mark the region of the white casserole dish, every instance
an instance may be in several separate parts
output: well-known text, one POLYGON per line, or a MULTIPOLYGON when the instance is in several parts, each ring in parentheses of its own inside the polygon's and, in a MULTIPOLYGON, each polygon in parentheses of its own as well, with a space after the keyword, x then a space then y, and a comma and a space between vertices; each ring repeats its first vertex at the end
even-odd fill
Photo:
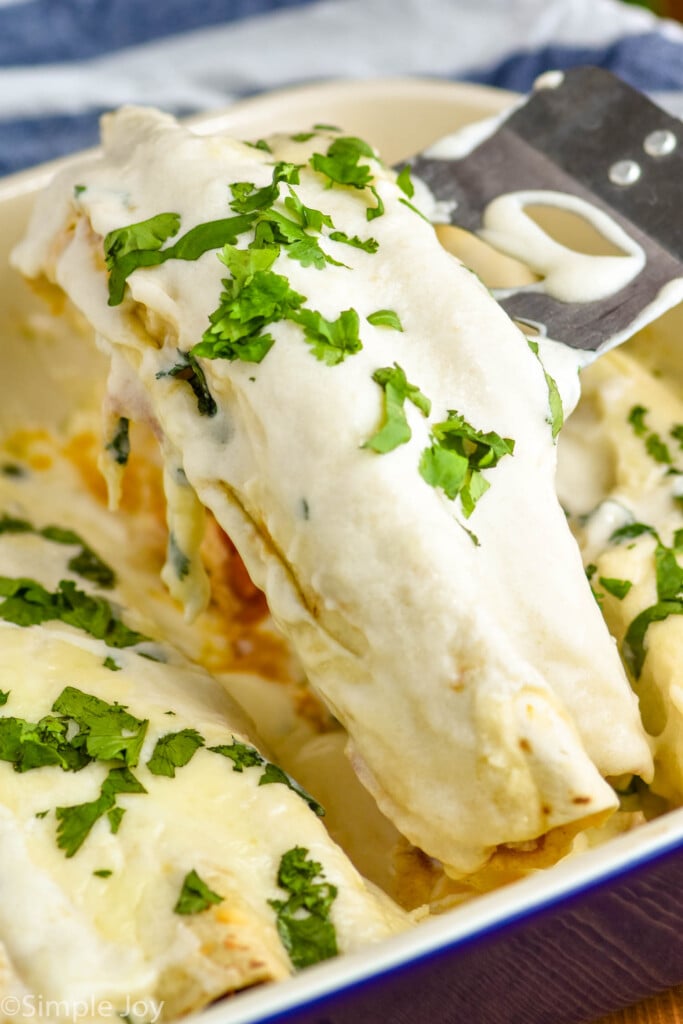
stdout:
MULTIPOLYGON (((542 873, 467 904, 363 954, 324 963, 280 985, 261 988, 220 1003, 193 1018, 209 1024, 244 1024, 283 1017, 300 1022, 393 1020, 566 1022, 590 1019, 683 980, 683 813, 681 809, 542 873)), ((223 130, 253 140, 274 130, 300 130, 324 120, 374 143, 389 163, 401 159, 465 123, 496 113, 513 99, 509 94, 470 85, 416 80, 389 80, 308 86, 248 100, 227 110, 193 119, 197 131, 223 130)), ((99 359, 94 353, 89 363, 69 359, 68 342, 25 334, 25 316, 44 309, 8 265, 8 253, 23 231, 36 193, 48 180, 57 163, 19 174, 0 183, 0 330, 5 355, 0 408, 0 431, 26 424, 56 426, 72 405, 89 401, 98 389, 99 359), (40 358, 37 348, 50 345, 50 359, 40 358), (47 374, 35 375, 36 361, 50 368, 47 374)))

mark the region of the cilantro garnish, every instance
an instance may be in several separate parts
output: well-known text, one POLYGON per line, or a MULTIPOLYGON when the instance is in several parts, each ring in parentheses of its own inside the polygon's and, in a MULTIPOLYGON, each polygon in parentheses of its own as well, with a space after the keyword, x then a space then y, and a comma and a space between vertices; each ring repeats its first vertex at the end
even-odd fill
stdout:
POLYGON ((0 534, 5 533, 34 534, 55 543, 80 547, 80 551, 68 560, 67 567, 75 573, 105 589, 113 587, 116 581, 115 573, 89 546, 75 531, 52 525, 39 529, 26 520, 17 518, 5 514, 0 517, 0 534))
POLYGON ((170 377, 185 381, 192 391, 196 399, 199 414, 212 417, 217 413, 217 405, 208 387, 204 372, 194 355, 190 352, 183 352, 178 350, 178 362, 167 370, 163 370, 156 373, 156 379, 161 379, 165 377, 170 377))
POLYGON ((204 334, 202 340, 191 350, 194 355, 210 358, 223 358, 253 362, 260 362, 275 342, 272 335, 261 333, 263 326, 290 316, 304 302, 304 297, 290 289, 287 278, 268 270, 279 254, 277 249, 240 249, 227 245, 219 256, 233 276, 222 280, 224 290, 221 294, 219 308, 209 317, 211 325, 204 334))
POLYGON ((647 453, 658 463, 669 465, 672 461, 671 455, 667 445, 657 433, 648 429, 645 418, 648 412, 647 408, 641 405, 634 405, 628 415, 627 420, 631 425, 636 435, 643 438, 647 453))
POLYGON ((367 239, 361 239, 358 235, 348 236, 344 231, 336 230, 331 232, 329 236, 330 240, 336 241, 364 251, 373 255, 378 250, 379 244, 377 240, 371 237, 367 239))
POLYGON ((359 318, 357 312, 353 309, 342 311, 336 320, 328 320, 318 312, 304 308, 292 313, 290 318, 303 327, 305 338, 309 343, 316 358, 330 366, 339 365, 347 355, 356 353, 362 349, 362 343, 359 334, 359 318))
POLYGON ((401 170, 396 179, 396 183, 399 188, 409 199, 413 198, 415 189, 411 177, 411 171, 410 167, 407 163, 401 170))
POLYGON ((683 449, 683 424, 676 424, 669 432, 671 437, 678 442, 680 450, 683 449))
POLYGON ((299 969, 333 957, 338 953, 335 928, 330 919, 330 910, 339 890, 324 879, 322 864, 308 859, 308 850, 297 846, 286 852, 281 858, 277 878, 278 885, 287 893, 287 899, 272 899, 268 901, 277 914, 276 922, 278 933, 295 969, 299 969))
POLYGON ((362 158, 378 159, 370 146, 361 139, 354 137, 339 137, 332 142, 325 155, 318 153, 312 155, 309 162, 311 167, 328 178, 328 187, 335 184, 362 189, 369 188, 376 200, 376 206, 368 208, 366 212, 367 219, 371 220, 384 213, 384 206, 375 186, 372 172, 368 165, 360 162, 362 158))
POLYGON ((415 205, 408 201, 408 199, 399 196, 399 202, 405 206, 427 223, 431 223, 428 218, 415 205))
POLYGON ((303 143, 310 140, 316 133, 313 131, 306 132, 301 132, 294 134, 290 136, 291 140, 298 143, 303 143))
POLYGON ((11 691, 0 691, 0 706, 4 706, 7 702, 10 695, 11 691))
POLYGON ((666 620, 670 615, 683 615, 683 569, 678 564, 675 554, 675 548, 666 547, 658 538, 654 556, 657 593, 657 602, 641 611, 628 627, 621 646, 622 655, 626 664, 636 679, 640 677, 647 651, 645 644, 646 633, 651 623, 666 620))
POLYGON ((0 467, 0 472, 5 476, 13 478, 21 478, 27 475, 25 468, 17 463, 5 462, 0 467))
POLYGON ((403 327, 397 313, 389 309, 380 309, 368 315, 366 319, 371 325, 378 326, 385 326, 401 332, 403 331, 403 327))
POLYGON ((634 405, 631 409, 626 420, 632 427, 636 436, 644 436, 648 429, 645 423, 645 417, 648 411, 647 408, 641 405, 634 405))
POLYGON ((650 525, 638 522, 633 522, 620 527, 613 531, 609 538, 609 543, 618 544, 628 540, 633 540, 645 534, 653 536, 657 540, 659 539, 656 530, 650 525))
POLYGON ((285 197, 284 204, 290 211, 302 227, 320 233, 323 226, 330 228, 335 227, 330 216, 316 209, 305 206, 293 189, 289 188, 289 195, 285 197))
POLYGON ((132 768, 137 764, 148 725, 148 720, 140 720, 130 714, 124 706, 110 703, 68 685, 62 692, 53 705, 51 710, 78 724, 79 732, 70 742, 77 748, 84 748, 91 759, 122 762, 132 768))
POLYGON ((151 757, 147 762, 147 767, 152 774, 175 778, 175 769, 187 765, 198 749, 204 746, 204 739, 195 729, 186 728, 174 733, 168 733, 157 740, 151 757))
POLYGON ((123 466, 127 464, 130 453, 129 419, 125 417, 120 417, 118 421, 116 429, 111 440, 105 445, 105 450, 110 451, 115 462, 123 466))
POLYGON ((0 618, 20 626, 30 626, 53 620, 58 620, 82 630, 111 647, 123 648, 149 640, 146 636, 130 629, 117 618, 107 600, 89 595, 78 589, 73 581, 61 580, 57 592, 50 592, 39 583, 29 578, 12 578, 0 576, 0 596, 6 598, 0 605, 0 618))
POLYGON ((233 200, 230 204, 231 209, 240 214, 248 214, 270 208, 279 199, 279 183, 298 184, 300 165, 279 161, 273 168, 271 184, 258 189, 251 183, 245 182, 233 183, 230 187, 233 200))
POLYGON ((428 416, 431 410, 431 402, 417 387, 409 382, 402 368, 396 362, 393 367, 385 367, 374 372, 372 379, 383 389, 384 419, 382 427, 362 445, 381 454, 387 453, 410 440, 412 434, 404 409, 405 401, 408 400, 420 410, 424 416, 428 416))
POLYGON ((600 576, 598 580, 605 591, 619 600, 623 600, 626 596, 632 587, 632 581, 616 578, 600 576))
POLYGON ((246 768, 263 767, 264 771, 259 780, 259 786, 276 783, 285 785, 300 796, 318 816, 322 817, 325 813, 324 809, 311 795, 280 767, 269 762, 253 747, 243 743, 232 737, 232 743, 207 748, 212 752, 222 755, 232 761, 232 770, 241 773, 246 768))
POLYGON ((419 468, 420 474, 430 486, 441 488, 449 499, 454 500, 459 495, 465 517, 469 518, 479 500, 490 485, 483 474, 484 470, 493 469, 504 456, 513 454, 515 443, 512 439, 502 437, 494 431, 482 432, 475 429, 456 411, 450 410, 446 421, 435 424, 432 429, 432 446, 423 450, 419 468))
POLYGON ((59 823, 57 830, 57 844, 65 853, 68 858, 73 857, 87 837, 97 820, 107 814, 109 818, 112 832, 117 832, 124 809, 116 806, 117 795, 124 793, 146 793, 145 789, 127 767, 111 768, 102 784, 99 797, 92 801, 78 805, 56 808, 56 816, 59 823))
POLYGON ((103 662, 103 667, 104 667, 111 671, 120 671, 121 667, 111 656, 107 656, 103 662))
POLYGON ((176 214, 160 214, 145 221, 110 232, 104 239, 105 262, 109 271, 109 306, 116 306, 123 300, 126 281, 129 275, 138 268, 157 266, 171 259, 194 261, 208 251, 221 248, 227 244, 234 245, 240 235, 249 230, 253 224, 253 215, 224 218, 198 225, 190 230, 165 249, 161 248, 163 242, 176 234, 180 227, 180 217, 176 214))
POLYGON ((68 722, 48 715, 35 723, 13 717, 0 717, 0 760, 6 761, 12 764, 15 771, 21 773, 50 765, 58 766, 65 771, 77 771, 86 766, 91 759, 85 750, 77 748, 68 739, 68 722))
POLYGON ((93 871, 93 876, 101 878, 106 878, 110 877, 113 873, 111 869, 98 869, 93 871))
POLYGON ((201 879, 196 870, 193 869, 185 876, 179 897, 174 907, 174 912, 183 915, 195 914, 206 910, 212 905, 216 905, 222 903, 224 898, 215 892, 201 879))
POLYGON ((247 141, 245 144, 250 147, 256 149, 269 153, 272 153, 272 149, 268 143, 265 139, 261 139, 254 141, 247 141))
POLYGON ((555 379, 547 372, 539 354, 539 347, 538 343, 527 337, 527 344, 538 360, 543 370, 548 391, 549 413, 547 421, 551 426, 552 439, 556 439, 564 423, 564 413, 561 396, 555 379))

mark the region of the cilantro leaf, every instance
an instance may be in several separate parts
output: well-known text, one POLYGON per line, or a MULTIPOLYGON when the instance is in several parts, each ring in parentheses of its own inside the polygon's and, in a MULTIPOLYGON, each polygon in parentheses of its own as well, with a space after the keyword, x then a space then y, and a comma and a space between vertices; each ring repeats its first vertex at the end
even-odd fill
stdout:
POLYGON ((270 208, 279 198, 279 183, 295 184, 299 183, 299 175, 300 165, 279 161, 274 165, 271 184, 258 189, 251 183, 235 183, 230 186, 233 197, 231 204, 231 209, 238 213, 247 214, 270 208))
POLYGON ((210 751, 226 757, 232 761, 232 770, 241 773, 246 768, 263 767, 264 771, 259 780, 259 786, 276 783, 285 785, 300 796, 318 816, 322 817, 325 813, 324 808, 297 782, 286 772, 278 766, 266 760, 254 747, 243 743, 232 737, 232 743, 210 747, 210 751))
MULTIPOLYGON (((123 300, 127 278, 137 268, 157 266, 170 259, 194 261, 206 252, 230 244, 235 244, 239 235, 249 230, 253 223, 253 216, 235 216, 204 223, 196 226, 165 249, 159 248, 167 238, 176 234, 180 226, 180 218, 175 229, 152 245, 147 245, 148 239, 146 232, 133 231, 124 244, 114 249, 107 241, 111 235, 138 229, 141 225, 133 225, 113 232, 105 238, 105 261, 109 271, 109 306, 116 306, 123 300)), ((159 218, 179 216, 162 214, 143 223, 143 226, 155 222, 159 218)), ((164 233, 160 228, 159 235, 164 233)))
POLYGON ((336 320, 327 320, 319 312, 304 308, 292 313, 290 317, 303 328, 305 337, 309 343, 316 358, 330 366, 338 365, 347 356, 363 349, 359 334, 359 320, 357 312, 353 309, 342 311, 336 320))
POLYGON ((116 306, 122 301, 127 277, 139 266, 151 266, 164 261, 158 252, 165 241, 177 234, 180 228, 180 216, 176 213, 162 213, 145 220, 110 231, 105 237, 104 245, 105 264, 110 273, 109 280, 109 306, 116 306))
POLYGON ((29 578, 12 578, 0 576, 0 595, 6 598, 0 605, 0 618, 20 626, 30 626, 53 620, 58 620, 82 630, 102 641, 109 647, 123 648, 149 640, 146 636, 130 629, 117 617, 106 600, 89 595, 78 589, 73 581, 61 580, 57 592, 50 592, 39 583, 29 578))
POLYGON ((646 450, 653 460, 659 463, 668 465, 672 463, 672 458, 669 450, 666 444, 657 433, 653 432, 647 436, 645 443, 646 450))
POLYGON ((513 454, 515 443, 511 438, 503 438, 494 431, 484 432, 476 430, 456 411, 450 410, 446 421, 435 424, 432 429, 433 444, 422 452, 419 470, 424 480, 433 487, 440 487, 449 499, 453 500, 459 495, 465 517, 469 518, 479 500, 490 485, 482 471, 494 468, 504 456, 513 454))
POLYGON ((56 808, 56 816, 58 821, 57 836, 57 844, 65 853, 68 858, 73 857, 85 840, 98 819, 118 811, 110 821, 112 832, 117 832, 124 809, 116 807, 117 794, 128 793, 138 794, 147 792, 127 767, 111 768, 101 787, 100 794, 95 800, 78 805, 56 808))
POLYGON ((325 155, 316 153, 311 156, 309 162, 313 170, 324 175, 329 179, 329 183, 335 183, 363 189, 373 180, 372 170, 365 164, 358 163, 362 157, 368 157, 375 160, 375 154, 369 145, 362 140, 355 137, 339 137, 332 142, 325 155))
POLYGON ((129 419, 125 417, 120 417, 115 432, 110 441, 106 444, 105 450, 111 452, 113 460, 119 465, 125 466, 128 461, 130 453, 129 419))
POLYGON ((640 677, 646 655, 645 638, 648 628, 652 623, 662 621, 673 615, 683 615, 683 600, 663 600, 645 609, 632 621, 627 630, 621 645, 621 653, 626 664, 636 680, 640 677))
POLYGON ((402 333, 403 329, 400 319, 394 310, 386 309, 380 309, 368 315, 366 319, 371 325, 378 326, 387 326, 402 333))
POLYGON ((81 550, 68 561, 67 566, 75 573, 105 589, 113 587, 116 581, 115 573, 89 546, 75 531, 52 525, 39 529, 26 520, 4 515, 0 519, 0 533, 31 533, 53 542, 65 545, 80 546, 81 550))
POLYGON ((379 245, 377 240, 372 237, 364 240, 359 238, 357 235, 348 236, 344 231, 336 230, 331 232, 328 237, 332 240, 360 249, 368 253, 373 254, 378 251, 379 245))
POLYGON ((424 215, 420 210, 407 199, 399 196, 399 202, 405 206, 409 209, 424 221, 430 224, 429 218, 424 215))
POLYGON ((641 405, 634 405, 628 414, 627 421, 633 428, 634 432, 637 436, 644 436, 648 429, 645 423, 645 417, 648 411, 647 408, 641 405))
POLYGON ((383 215, 385 211, 384 203, 375 185, 370 185, 369 187, 371 192, 375 198, 376 202, 376 207, 369 207, 366 212, 366 217, 369 221, 383 215))
POLYGON ((222 358, 252 362, 260 362, 275 342, 271 335, 261 333, 263 327, 292 315, 304 301, 304 297, 290 289, 287 278, 268 270, 277 256, 277 250, 265 249, 240 250, 227 245, 219 256, 234 276, 223 280, 224 290, 221 294, 219 308, 210 315, 210 326, 205 332, 202 340, 191 350, 194 355, 210 358, 222 358))
POLYGON ((137 763, 148 726, 148 720, 141 720, 132 715, 121 705, 108 703, 100 698, 68 685, 53 704, 52 711, 72 720, 79 726, 80 734, 71 741, 76 746, 84 746, 90 758, 111 761, 120 761, 133 768, 137 763))
POLYGON ((304 204, 294 190, 290 187, 289 194, 284 200, 284 204, 292 213, 302 228, 312 230, 319 233, 321 232, 323 225, 329 228, 335 228, 330 216, 316 209, 308 207, 304 204))
POLYGON ((615 544, 619 544, 626 540, 633 540, 643 535, 647 534, 659 539, 656 530, 650 525, 638 522, 633 522, 620 527, 613 531, 609 538, 609 542, 615 544))
POLYGON ((147 762, 147 767, 152 774, 167 776, 174 779, 176 768, 185 766, 192 758, 198 749, 204 746, 204 739, 195 729, 187 728, 174 733, 169 733, 158 739, 151 757, 147 762))
POLYGON ((121 667, 111 656, 107 656, 103 662, 103 666, 111 671, 120 671, 121 667))
POLYGON ((0 691, 0 706, 4 706, 7 702, 10 695, 11 691, 0 691))
POLYGON ((7 717, 0 718, 0 760, 10 762, 16 771, 21 773, 38 768, 51 765, 60 767, 63 771, 78 770, 86 765, 90 759, 85 753, 72 748, 67 738, 67 725, 48 716, 33 724, 21 718, 7 717))
POLYGON ((604 590, 619 600, 623 600, 630 590, 633 585, 631 581, 622 579, 600 576, 599 581, 604 590))
POLYGON ((407 163, 403 167, 397 177, 396 183, 399 188, 409 199, 413 198, 415 189, 411 177, 411 171, 410 167, 407 163))
POLYGON ((187 915, 198 913, 208 909, 212 905, 220 904, 224 898, 209 888, 193 868, 184 878, 179 897, 173 909, 176 914, 187 915))
POLYGON ((528 337, 527 342, 531 350, 537 358, 543 370, 548 391, 549 413, 547 421, 551 426, 551 433, 554 440, 555 440, 564 423, 564 411, 561 396, 555 379, 547 372, 539 354, 539 344, 528 337))
POLYGON ((679 448, 683 450, 683 424, 676 424, 670 431, 670 437, 678 442, 679 448))
POLYGON ((270 899, 269 904, 276 912, 276 924, 279 936, 296 970, 336 956, 338 952, 335 929, 330 919, 330 910, 339 890, 324 879, 322 864, 308 859, 308 850, 297 846, 286 852, 281 858, 277 878, 278 885, 287 893, 287 899, 270 899))
POLYGON ((173 377, 186 382, 197 399, 197 406, 200 416, 215 416, 218 411, 215 400, 209 389, 204 372, 192 352, 182 352, 178 349, 178 362, 168 370, 160 370, 156 376, 158 381, 165 377, 173 377))
POLYGON ((391 451, 410 440, 412 433, 404 409, 405 400, 409 400, 421 411, 424 416, 428 416, 431 410, 431 402, 418 388, 407 380, 405 371, 395 362, 393 367, 385 367, 374 372, 372 378, 383 390, 384 410, 384 421, 382 427, 364 443, 363 448, 368 448, 378 453, 383 454, 391 451))

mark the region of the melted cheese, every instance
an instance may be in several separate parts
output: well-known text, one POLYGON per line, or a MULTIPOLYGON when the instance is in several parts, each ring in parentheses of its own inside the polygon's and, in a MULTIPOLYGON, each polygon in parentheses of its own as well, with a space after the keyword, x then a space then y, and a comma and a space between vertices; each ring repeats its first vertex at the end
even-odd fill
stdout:
MULTIPOLYGON (((298 845, 306 849, 338 891, 331 913, 340 952, 354 950, 406 926, 407 920, 390 902, 371 893, 304 800, 284 784, 259 785, 260 768, 232 771, 232 761, 205 749, 237 738, 248 743, 251 724, 215 680, 164 642, 114 650, 80 630, 56 621, 22 628, 0 619, 4 689, 11 693, 0 714, 35 721, 47 714, 66 685, 128 707, 131 714, 150 722, 138 765, 131 770, 148 792, 117 797, 126 814, 114 835, 105 816, 98 821, 72 858, 58 847, 55 809, 95 800, 109 765, 95 761, 76 773, 46 766, 18 774, 8 762, 0 761, 0 967, 0 993, 21 993, 75 1007, 87 1002, 97 1021, 126 1010, 135 1000, 146 1008, 147 1020, 170 1019, 244 986, 288 976, 293 970, 277 931, 275 913, 268 901, 284 897, 276 878, 282 854, 298 845), (186 728, 197 729, 206 743, 173 778, 151 774, 146 765, 160 736, 186 728), (173 912, 185 875, 193 869, 224 901, 198 914, 181 916, 173 912), (118 672, 104 666, 105 657, 114 657, 118 672), (149 652, 164 660, 151 661, 140 653, 149 652)), ((159 636, 152 612, 165 601, 147 594, 146 611, 132 611, 127 602, 138 586, 151 592, 153 576, 138 565, 137 575, 126 578, 126 532, 119 520, 102 512, 98 517, 81 487, 56 488, 54 473, 28 470, 22 477, 0 477, 0 511, 29 518, 38 529, 50 523, 77 529, 91 544, 109 538, 98 551, 114 565, 122 582, 115 589, 101 592, 129 625, 159 636)), ((60 579, 73 579, 79 588, 92 592, 92 586, 67 568, 75 549, 29 533, 0 533, 0 576, 35 578, 52 590, 60 579)), ((169 627, 173 615, 182 632, 182 619, 167 606, 160 618, 169 627)))
MULTIPOLYGON (((30 276, 46 274, 66 291, 95 327, 104 350, 124 360, 147 394, 146 412, 199 497, 231 536, 316 688, 350 734, 349 755, 361 779, 402 833, 457 874, 478 870, 502 844, 525 844, 559 826, 579 826, 613 810, 618 802, 603 776, 651 772, 650 752, 623 669, 586 582, 580 558, 554 493, 555 451, 547 421, 548 395, 543 370, 525 340, 473 276, 440 248, 431 228, 406 207, 391 175, 372 164, 386 213, 367 224, 368 199, 353 189, 324 189, 324 179, 304 169, 298 191, 304 203, 327 212, 347 235, 376 236, 380 250, 374 255, 327 240, 328 251, 347 266, 317 270, 280 255, 274 267, 328 319, 352 305, 360 315, 363 350, 334 368, 316 361, 297 326, 285 321, 269 327, 276 343, 260 365, 204 360, 204 370, 219 411, 213 419, 198 416, 195 396, 180 382, 156 377, 200 339, 218 299, 224 268, 210 251, 195 262, 174 261, 130 275, 130 297, 118 308, 107 307, 107 279, 99 257, 101 238, 110 230, 169 210, 180 214, 184 230, 227 214, 226 185, 234 181, 270 182, 272 157, 224 137, 196 138, 162 115, 129 109, 105 120, 104 158, 68 171, 45 195, 14 261, 30 276), (490 472, 491 487, 468 522, 481 544, 464 532, 460 508, 422 480, 417 468, 430 431, 419 411, 407 406, 413 440, 385 456, 361 449, 381 421, 381 394, 371 374, 396 361, 431 400, 433 422, 455 408, 479 429, 516 439, 515 453, 490 472), (379 307, 396 310, 404 332, 369 326, 365 318, 379 307), (87 185, 74 205, 73 184, 87 185)), ((300 161, 330 141, 322 138, 305 148, 288 140, 274 140, 275 157, 300 161)))

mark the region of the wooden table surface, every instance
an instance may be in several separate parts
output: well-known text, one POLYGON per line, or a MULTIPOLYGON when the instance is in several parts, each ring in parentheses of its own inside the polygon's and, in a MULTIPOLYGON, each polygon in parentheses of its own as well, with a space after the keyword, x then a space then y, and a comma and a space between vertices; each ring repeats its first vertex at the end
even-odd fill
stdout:
POLYGON ((646 1000, 632 1007, 601 1018, 594 1024, 683 1024, 683 985, 659 995, 646 1000))

